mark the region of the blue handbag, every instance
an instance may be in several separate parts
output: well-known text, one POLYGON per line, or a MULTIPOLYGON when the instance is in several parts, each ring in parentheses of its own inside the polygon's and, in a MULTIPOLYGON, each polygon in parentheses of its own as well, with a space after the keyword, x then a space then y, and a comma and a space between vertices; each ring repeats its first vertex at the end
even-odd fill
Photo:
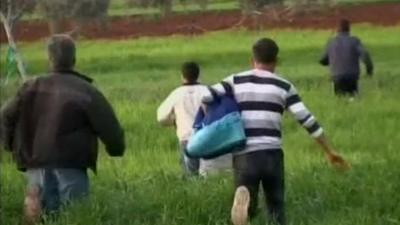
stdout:
POLYGON ((235 152, 243 149, 246 143, 246 137, 239 107, 234 98, 233 93, 229 84, 223 83, 225 89, 227 94, 223 96, 218 96, 216 92, 211 87, 209 89, 213 97, 213 101, 207 104, 207 113, 201 107, 196 116, 194 126, 195 132, 188 142, 186 153, 190 158, 198 158, 211 159, 226 154, 235 152))

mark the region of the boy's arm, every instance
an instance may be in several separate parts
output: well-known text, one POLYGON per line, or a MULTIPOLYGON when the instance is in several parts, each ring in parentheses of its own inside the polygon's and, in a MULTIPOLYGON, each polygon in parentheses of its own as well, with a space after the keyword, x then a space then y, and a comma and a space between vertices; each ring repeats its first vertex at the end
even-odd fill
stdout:
POLYGON ((174 108, 176 101, 176 92, 174 91, 169 95, 159 107, 157 111, 157 121, 163 125, 167 126, 171 126, 175 124, 175 119, 174 108))
POLYGON ((372 76, 374 67, 373 68, 373 63, 369 53, 365 48, 360 40, 357 40, 357 50, 359 55, 361 59, 364 63, 366 67, 367 75, 372 76))
POLYGON ((301 100, 301 99, 297 93, 296 89, 292 86, 286 99, 286 105, 287 109, 291 112, 296 119, 309 133, 316 141, 320 146, 325 154, 330 163, 335 166, 340 168, 345 169, 349 168, 349 166, 343 158, 339 155, 338 155, 330 144, 325 136, 322 128, 319 124, 316 119, 306 107, 301 100))

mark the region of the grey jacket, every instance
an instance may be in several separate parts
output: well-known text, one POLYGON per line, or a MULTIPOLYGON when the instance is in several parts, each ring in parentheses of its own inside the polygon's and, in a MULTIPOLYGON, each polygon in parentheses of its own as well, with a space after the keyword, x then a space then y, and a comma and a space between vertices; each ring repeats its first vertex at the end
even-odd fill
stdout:
POLYGON ((348 33, 339 33, 335 38, 331 39, 328 43, 325 51, 320 60, 321 65, 329 66, 333 77, 338 78, 345 77, 345 76, 357 79, 359 78, 360 71, 360 67, 359 63, 360 59, 365 63, 366 69, 368 75, 372 75, 373 71, 373 64, 370 56, 368 52, 364 47, 360 40, 356 37, 352 36, 348 33))

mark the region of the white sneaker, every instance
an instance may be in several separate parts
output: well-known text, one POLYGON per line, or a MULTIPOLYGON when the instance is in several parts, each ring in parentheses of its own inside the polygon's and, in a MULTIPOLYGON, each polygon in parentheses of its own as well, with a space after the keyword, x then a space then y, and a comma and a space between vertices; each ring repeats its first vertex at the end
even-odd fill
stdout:
POLYGON ((236 189, 234 201, 231 212, 231 219, 233 224, 236 225, 247 225, 248 221, 248 210, 250 202, 250 194, 248 189, 244 186, 241 186, 236 189))

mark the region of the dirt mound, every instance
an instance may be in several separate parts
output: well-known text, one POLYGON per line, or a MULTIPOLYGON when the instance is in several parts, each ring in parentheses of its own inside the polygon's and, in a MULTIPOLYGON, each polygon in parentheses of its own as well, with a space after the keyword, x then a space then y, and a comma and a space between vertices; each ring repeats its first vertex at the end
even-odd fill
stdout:
MULTIPOLYGON (((108 31, 100 31, 93 25, 89 25, 84 28, 83 36, 90 39, 119 39, 132 38, 146 36, 165 36, 174 34, 195 35, 210 31, 214 31, 228 29, 238 26, 246 27, 252 29, 257 27, 264 28, 290 28, 301 29, 305 28, 314 29, 325 29, 334 27, 338 19, 345 17, 356 23, 368 23, 386 26, 390 26, 400 24, 400 3, 388 3, 386 4, 375 4, 357 5, 318 10, 312 10, 307 13, 301 13, 283 12, 278 17, 273 15, 272 11, 265 11, 260 15, 257 24, 253 19, 249 18, 242 20, 241 14, 238 10, 228 11, 218 11, 202 13, 179 15, 164 19, 158 20, 137 16, 112 18, 110 22, 108 31)), ((35 41, 47 37, 49 34, 47 24, 42 21, 25 21, 20 23, 16 30, 16 34, 17 40, 24 41, 35 41)), ((0 42, 6 41, 6 37, 3 30, 0 30, 0 42)), ((66 24, 66 31, 70 28, 72 24, 66 24)))

